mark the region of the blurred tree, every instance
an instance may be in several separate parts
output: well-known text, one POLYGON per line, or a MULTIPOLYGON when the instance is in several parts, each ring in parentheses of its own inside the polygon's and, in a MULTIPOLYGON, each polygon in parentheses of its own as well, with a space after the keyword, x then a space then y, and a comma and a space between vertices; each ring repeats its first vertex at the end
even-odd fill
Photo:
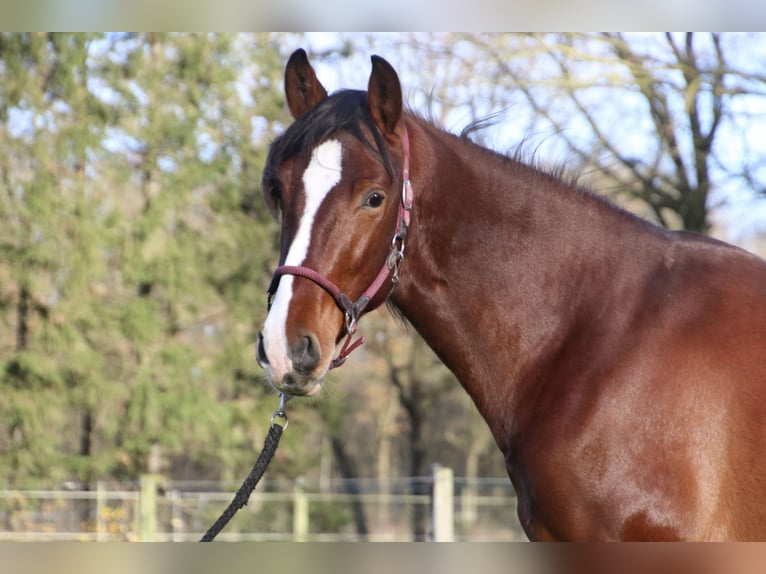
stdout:
MULTIPOLYGON (((369 326, 375 334, 370 338, 369 351, 380 357, 383 366, 380 378, 394 387, 401 414, 395 426, 399 431, 401 459, 397 462, 398 474, 414 478, 411 486, 412 494, 428 494, 428 485, 416 480, 429 475, 432 463, 447 464, 464 473, 464 457, 459 455, 455 458, 450 457, 450 446, 459 453, 466 445, 453 434, 451 446, 445 439, 455 418, 464 422, 472 420, 468 398, 452 375, 428 348, 423 340, 414 333, 405 333, 399 322, 378 317, 369 326)), ((411 520, 414 540, 425 540, 429 531, 428 508, 422 505, 414 505, 411 520)), ((380 409, 379 434, 379 450, 392 454, 390 429, 393 424, 386 409, 380 409)), ((479 435, 489 434, 485 426, 476 429, 479 435)), ((391 468, 385 461, 380 459, 376 464, 391 468)), ((461 430, 467 428, 460 423, 461 430)))
POLYGON ((131 349, 129 392, 117 436, 122 472, 131 477, 141 472, 163 470, 179 477, 187 467, 195 476, 236 477, 249 466, 253 410, 259 413, 258 398, 265 390, 252 358, 252 343, 263 302, 262 289, 274 251, 276 226, 256 197, 269 126, 281 120, 281 61, 269 35, 245 36, 172 34, 111 37, 110 55, 119 54, 111 76, 103 75, 123 111, 111 135, 112 161, 130 166, 129 187, 121 191, 132 200, 119 203, 126 224, 119 253, 124 301, 120 321, 131 349), (161 468, 151 468, 150 460, 159 462, 161 468))
POLYGON ((4 71, 0 90, 0 130, 2 194, 0 201, 0 297, 7 334, 1 338, 3 350, 0 371, 3 431, 0 435, 0 456, 10 481, 31 477, 68 475, 67 457, 90 456, 93 421, 93 383, 103 359, 89 347, 85 338, 88 322, 92 319, 85 310, 92 286, 106 272, 98 248, 100 199, 90 171, 93 160, 88 151, 97 145, 107 124, 107 109, 88 91, 87 57, 93 34, 4 34, 0 36, 0 65, 4 71), (52 428, 77 430, 50 434, 52 428))
MULTIPOLYGON (((713 33, 701 39, 690 33, 682 37, 667 33, 660 42, 642 43, 620 34, 608 34, 596 37, 560 36, 551 42, 535 37, 542 52, 559 77, 558 87, 560 95, 548 99, 536 97, 534 86, 527 81, 518 86, 537 113, 551 124, 571 152, 580 159, 583 167, 597 170, 606 175, 615 191, 627 193, 644 202, 662 224, 705 233, 709 231, 709 198, 711 190, 716 137, 738 88, 731 84, 740 72, 727 64, 722 37, 713 33), (635 126, 620 121, 619 108, 607 113, 604 103, 615 100, 621 103, 623 117, 639 114, 635 126), (568 117, 562 114, 561 97, 569 113, 578 115, 575 123, 587 136, 567 128, 568 117), (644 132, 647 141, 638 149, 627 132, 631 129, 644 132), (584 65, 577 56, 586 50, 593 54, 584 65), (610 87, 610 93, 592 96, 598 87, 610 87), (601 79, 593 76, 599 66, 601 79), (628 104, 635 106, 634 111, 627 111, 628 104)), ((498 71, 513 80, 520 80, 516 67, 501 64, 498 71)))
POLYGON ((251 463, 252 446, 260 440, 252 417, 267 418, 271 408, 258 400, 266 391, 252 356, 252 342, 265 300, 262 294, 274 256, 277 229, 259 199, 259 174, 272 126, 283 121, 281 86, 283 60, 274 35, 4 34, 0 38, 0 134, 2 193, 0 204, 0 344, 3 350, 0 366, 0 461, 6 480, 113 477, 132 478, 158 464, 177 475, 238 477, 251 463))

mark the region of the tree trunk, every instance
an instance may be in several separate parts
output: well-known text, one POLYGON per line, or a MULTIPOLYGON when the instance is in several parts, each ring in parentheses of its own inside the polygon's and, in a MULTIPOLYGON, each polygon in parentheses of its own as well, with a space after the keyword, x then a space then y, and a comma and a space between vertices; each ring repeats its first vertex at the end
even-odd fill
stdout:
POLYGON ((357 532, 361 539, 365 540, 369 533, 366 517, 363 505, 358 495, 360 494, 356 481, 358 478, 353 461, 347 453, 342 443, 337 437, 333 436, 331 439, 332 450, 343 478, 347 480, 345 482, 346 486, 345 489, 347 493, 352 495, 352 510, 357 532))
POLYGON ((392 525, 391 500, 391 477, 395 474, 392 470, 392 453, 394 428, 399 407, 397 398, 398 390, 392 387, 387 401, 387 405, 381 417, 379 431, 380 440, 377 455, 377 472, 380 494, 376 516, 376 523, 384 528, 392 525))
POLYGON ((16 348, 16 351, 22 351, 26 349, 28 344, 29 318, 30 304, 30 294, 26 285, 23 284, 20 286, 19 297, 17 304, 16 348))

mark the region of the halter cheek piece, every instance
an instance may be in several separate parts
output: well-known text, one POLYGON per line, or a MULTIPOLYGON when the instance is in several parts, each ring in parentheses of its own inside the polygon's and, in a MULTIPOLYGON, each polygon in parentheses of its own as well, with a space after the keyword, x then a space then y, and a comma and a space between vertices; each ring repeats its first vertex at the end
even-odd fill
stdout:
POLYGON ((352 351, 364 344, 364 336, 352 341, 358 321, 369 302, 381 289, 392 270, 392 290, 398 282, 400 266, 403 259, 406 232, 410 223, 413 195, 409 170, 410 159, 409 138, 405 127, 403 132, 402 143, 404 155, 402 175, 402 194, 395 231, 391 244, 391 248, 386 260, 370 286, 353 302, 341 289, 319 272, 304 266, 279 266, 275 271, 267 292, 269 311, 280 280, 283 275, 301 276, 314 282, 330 294, 344 314, 347 337, 337 358, 332 360, 330 370, 343 364, 352 351))

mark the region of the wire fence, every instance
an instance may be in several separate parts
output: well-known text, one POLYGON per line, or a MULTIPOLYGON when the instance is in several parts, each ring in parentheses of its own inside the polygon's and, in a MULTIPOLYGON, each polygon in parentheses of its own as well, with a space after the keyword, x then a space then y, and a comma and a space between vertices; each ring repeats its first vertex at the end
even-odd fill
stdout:
MULTIPOLYGON (((439 468, 431 476, 389 479, 334 480, 313 483, 299 479, 291 482, 263 480, 246 505, 216 539, 220 541, 402 541, 425 540, 484 541, 513 541, 525 539, 516 516, 516 498, 508 479, 484 478, 470 480, 452 476, 451 469, 439 468)), ((173 482, 156 475, 145 475, 138 483, 126 484, 99 482, 92 489, 64 488, 53 490, 0 490, 0 541, 197 541, 231 500, 238 485, 233 483, 173 482)))

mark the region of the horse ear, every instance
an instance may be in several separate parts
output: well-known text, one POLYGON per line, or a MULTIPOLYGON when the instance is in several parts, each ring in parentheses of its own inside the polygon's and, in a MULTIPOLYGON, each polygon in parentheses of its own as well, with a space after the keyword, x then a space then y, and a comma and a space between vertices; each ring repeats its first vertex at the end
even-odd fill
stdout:
POLYGON ((292 54, 287 63, 285 73, 285 91, 288 107, 292 115, 296 119, 305 112, 314 107, 327 96, 326 90, 318 80, 304 49, 298 49, 292 54))
POLYGON ((378 128, 385 137, 393 134, 400 121, 402 113, 402 94, 400 82, 397 74, 393 67, 384 59, 378 56, 372 56, 372 70, 368 85, 368 97, 370 112, 378 128))

